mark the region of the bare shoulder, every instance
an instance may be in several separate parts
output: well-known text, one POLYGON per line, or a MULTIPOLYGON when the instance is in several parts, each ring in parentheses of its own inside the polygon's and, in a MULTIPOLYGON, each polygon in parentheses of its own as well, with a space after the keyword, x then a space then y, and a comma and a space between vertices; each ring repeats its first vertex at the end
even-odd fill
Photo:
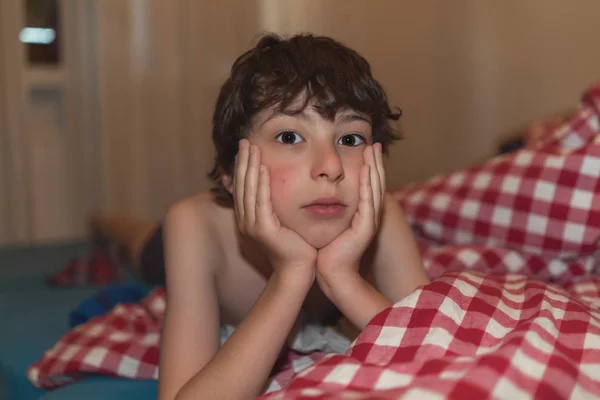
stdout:
POLYGON ((211 194, 207 192, 202 192, 183 199, 173 204, 169 209, 167 215, 167 219, 171 220, 190 219, 190 218, 195 220, 206 215, 211 201, 211 194))
MULTIPOLYGON (((165 240, 167 248, 170 248, 172 253, 178 252, 190 256, 191 259, 195 259, 202 254, 203 261, 212 264, 220 261, 221 236, 220 232, 222 223, 220 221, 227 216, 228 210, 216 204, 211 193, 203 192, 180 201, 171 206, 165 218, 165 240)), ((173 254, 171 258, 181 258, 177 254, 173 254)))
POLYGON ((215 202, 211 193, 207 192, 203 192, 192 196, 188 197, 172 205, 167 214, 165 223, 173 227, 188 231, 187 233, 197 232, 198 233, 202 232, 212 235, 218 232, 213 231, 218 228, 220 220, 231 211, 219 205, 215 202))

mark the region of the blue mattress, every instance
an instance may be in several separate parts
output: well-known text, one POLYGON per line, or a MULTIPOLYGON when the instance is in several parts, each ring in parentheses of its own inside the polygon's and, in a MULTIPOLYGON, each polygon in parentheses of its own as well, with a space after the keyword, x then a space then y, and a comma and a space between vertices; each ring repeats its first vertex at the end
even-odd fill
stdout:
MULTIPOLYGON (((156 381, 138 381, 105 377, 93 377, 50 391, 37 390, 27 379, 25 373, 27 368, 35 361, 68 330, 68 313, 83 300, 96 292, 99 288, 53 288, 46 285, 43 280, 44 276, 60 269, 68 259, 87 250, 88 245, 84 243, 76 244, 0 250, 0 400, 51 399, 55 400, 78 399, 141 399, 156 398, 156 381)), ((130 275, 127 280, 131 283, 135 279, 130 275)))

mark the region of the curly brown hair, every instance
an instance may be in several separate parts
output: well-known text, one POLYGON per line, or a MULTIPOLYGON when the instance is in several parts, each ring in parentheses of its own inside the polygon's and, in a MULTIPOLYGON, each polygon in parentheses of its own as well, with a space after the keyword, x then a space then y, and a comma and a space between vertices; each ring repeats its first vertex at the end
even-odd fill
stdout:
POLYGON ((390 120, 399 120, 402 110, 392 111, 382 86, 372 75, 370 64, 355 51, 331 38, 309 34, 299 34, 286 39, 272 33, 261 38, 255 46, 240 56, 233 64, 230 75, 221 88, 214 111, 212 137, 216 152, 214 167, 208 175, 216 184, 212 191, 221 202, 227 205, 232 205, 232 198, 221 182, 221 171, 232 176, 239 140, 246 136, 253 119, 260 111, 272 108, 290 114, 300 113, 311 103, 324 118, 333 119, 340 110, 350 109, 370 117, 374 142, 381 142, 384 153, 394 140, 400 139, 401 135, 392 125, 390 120))

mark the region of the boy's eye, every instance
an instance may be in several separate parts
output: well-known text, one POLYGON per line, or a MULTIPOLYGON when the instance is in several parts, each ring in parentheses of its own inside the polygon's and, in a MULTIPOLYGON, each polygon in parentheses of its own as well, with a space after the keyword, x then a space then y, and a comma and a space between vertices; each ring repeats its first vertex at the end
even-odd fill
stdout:
POLYGON ((276 138, 278 142, 285 144, 290 144, 288 145, 296 144, 302 141, 303 141, 302 137, 297 133, 293 131, 285 131, 280 133, 279 133, 276 138))
POLYGON ((347 134, 349 135, 345 135, 339 139, 338 143, 345 146, 355 147, 365 143, 365 140, 361 135, 357 134, 347 134))

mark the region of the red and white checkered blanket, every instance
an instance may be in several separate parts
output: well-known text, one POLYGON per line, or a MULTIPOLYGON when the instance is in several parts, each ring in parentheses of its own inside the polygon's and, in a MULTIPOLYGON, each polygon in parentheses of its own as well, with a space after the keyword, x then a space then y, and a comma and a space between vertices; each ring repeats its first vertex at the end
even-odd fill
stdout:
MULTIPOLYGON (((561 398, 600 395, 600 312, 593 304, 600 305, 600 277, 592 277, 572 284, 565 289, 517 274, 484 274, 472 271, 447 272, 374 318, 345 355, 325 355, 319 352, 304 356, 292 353, 272 381, 269 390, 283 389, 265 398, 313 398, 318 394, 328 398, 374 398, 389 399, 413 395, 418 399, 433 398, 437 395, 456 397, 484 397, 487 392, 498 398, 561 398)), ((158 375, 158 347, 160 323, 164 309, 164 291, 156 290, 140 303, 119 305, 110 313, 93 319, 69 332, 28 371, 29 380, 41 388, 54 388, 94 373, 138 379, 156 379, 158 375)))
MULTIPOLYGON (((488 398, 511 399, 532 398, 551 399, 600 397, 600 311, 568 291, 521 275, 507 274, 493 276, 470 271, 445 274, 375 317, 344 355, 328 355, 299 374, 281 391, 265 395, 263 399, 387 399, 412 398, 421 400, 446 398, 475 399, 488 398)), ((596 296, 600 287, 595 286, 596 296)))
MULTIPOLYGON (((395 193, 421 245, 426 268, 433 281, 375 317, 344 355, 326 355, 316 353, 306 356, 291 353, 281 372, 275 376, 265 399, 346 398, 350 399, 433 398, 600 398, 600 194, 600 84, 585 93, 578 111, 558 128, 537 139, 537 144, 468 169, 449 173, 395 193)), ((142 379, 156 379, 158 372, 158 341, 164 306, 164 292, 154 291, 139 304, 119 305, 108 314, 93 319, 68 333, 27 371, 31 381, 38 387, 50 388, 96 373, 142 379)))
MULTIPOLYGON (((161 288, 152 291, 138 304, 119 304, 106 314, 91 319, 87 322, 74 328, 66 334, 34 364, 27 371, 28 378, 37 387, 47 389, 55 388, 84 378, 89 375, 98 374, 145 380, 158 378, 159 346, 159 337, 166 304, 165 290, 161 288)), ((306 355, 287 350, 283 352, 279 361, 279 375, 269 383, 269 391, 280 389, 289 382, 295 374, 323 357, 325 353, 315 352, 306 355)))

